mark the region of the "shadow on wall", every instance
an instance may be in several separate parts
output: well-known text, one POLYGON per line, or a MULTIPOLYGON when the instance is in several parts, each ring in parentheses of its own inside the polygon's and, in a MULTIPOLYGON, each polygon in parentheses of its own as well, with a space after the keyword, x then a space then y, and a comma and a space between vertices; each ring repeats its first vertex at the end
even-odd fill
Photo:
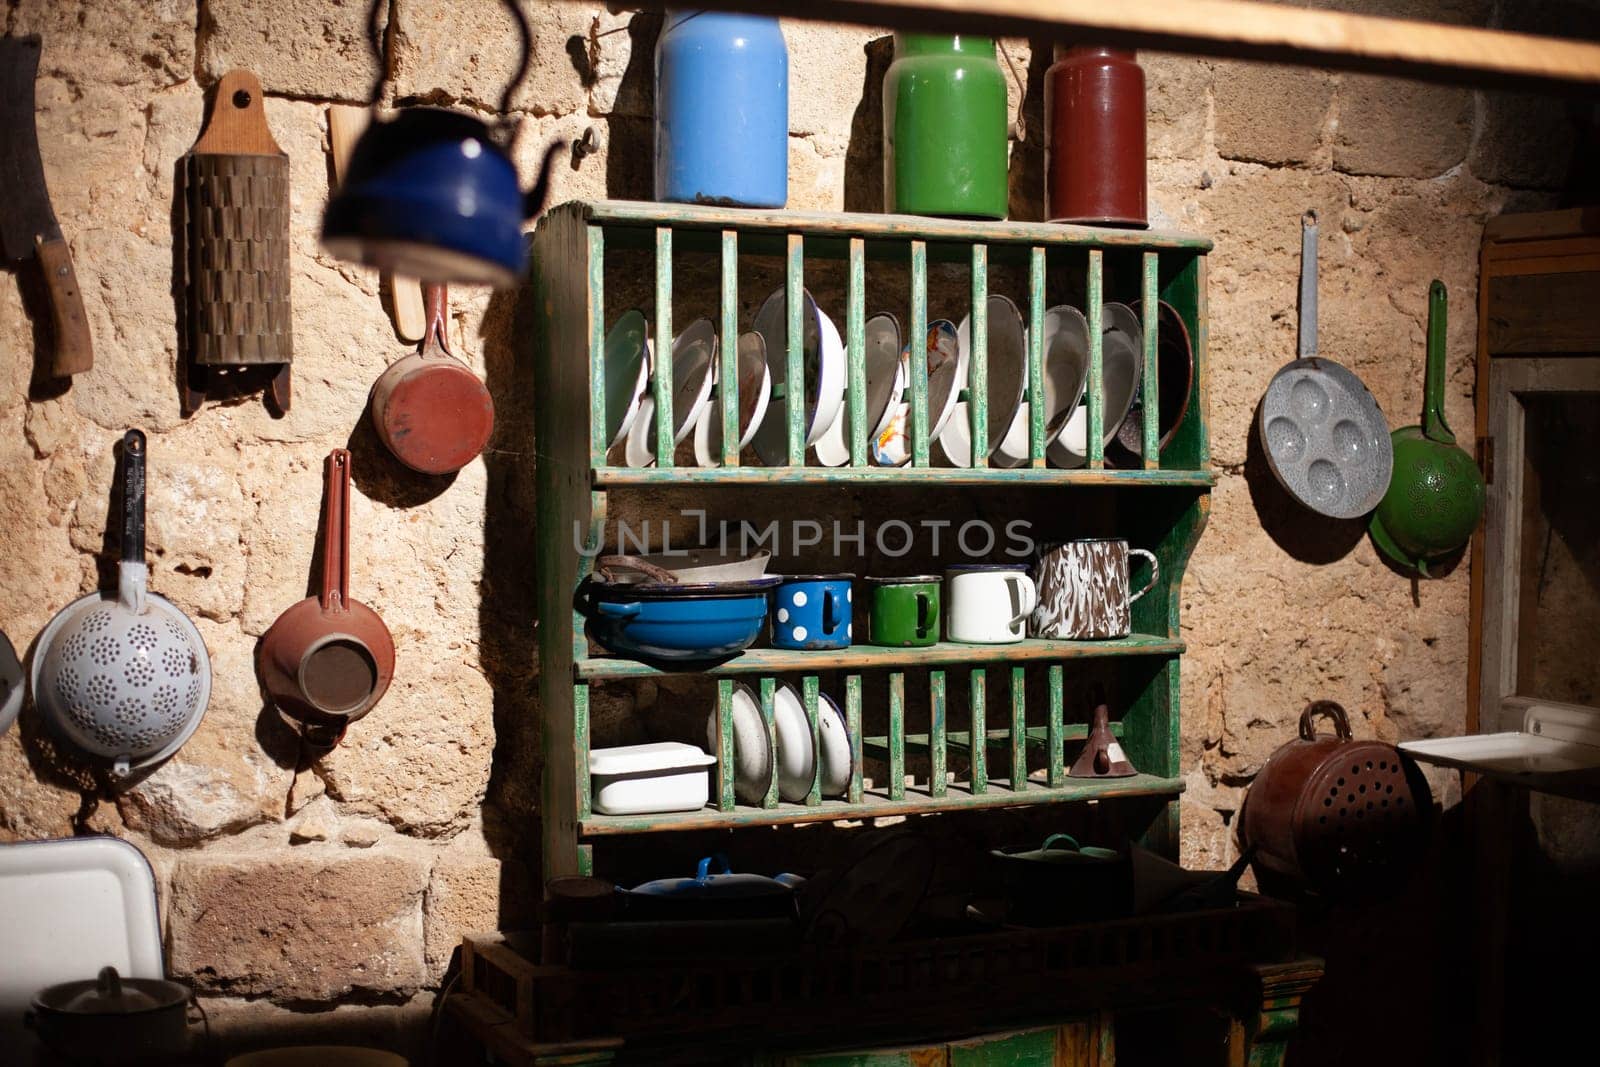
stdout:
POLYGON ((630 57, 618 86, 612 113, 607 120, 608 130, 606 140, 607 146, 638 146, 632 151, 609 150, 606 159, 606 195, 613 199, 650 200, 654 198, 653 159, 654 131, 654 56, 663 18, 660 13, 642 12, 632 16, 626 27, 630 40, 630 57))
MULTIPOLYGON (((1044 96, 1045 75, 1051 63, 1053 45, 1050 41, 1036 38, 1030 41, 1031 58, 1027 66, 1009 164, 1008 218, 1015 221, 1042 221, 1046 218, 1043 194, 1045 183, 1045 119, 1044 96)), ((1001 41, 998 51, 1003 73, 1008 80, 1017 80, 1017 64, 1005 51, 1001 41)))
MULTIPOLYGON (((531 287, 494 292, 485 314, 482 330, 487 385, 496 400, 495 430, 483 453, 487 476, 484 522, 484 553, 479 622, 481 666, 493 691, 494 754, 485 800, 485 833, 496 856, 538 856, 541 848, 538 827, 540 757, 534 647, 537 631, 533 539, 535 532, 533 405, 533 361, 519 357, 518 339, 531 336, 533 308, 531 287)), ((520 895, 512 885, 501 885, 502 910, 520 895)), ((522 917, 502 914, 503 923, 522 917)))
POLYGON ((863 48, 867 59, 861 95, 853 114, 844 170, 843 207, 846 212, 879 213, 885 210, 882 95, 885 76, 893 57, 893 36, 888 35, 868 41, 863 48))

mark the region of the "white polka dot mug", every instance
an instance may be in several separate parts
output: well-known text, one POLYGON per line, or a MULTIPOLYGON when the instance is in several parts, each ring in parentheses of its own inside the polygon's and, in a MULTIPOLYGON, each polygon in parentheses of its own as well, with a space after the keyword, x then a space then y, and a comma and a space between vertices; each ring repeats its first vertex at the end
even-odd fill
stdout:
POLYGON ((772 646, 779 648, 801 650, 836 650, 849 647, 853 639, 852 610, 852 574, 787 576, 773 593, 770 616, 772 628, 772 646))

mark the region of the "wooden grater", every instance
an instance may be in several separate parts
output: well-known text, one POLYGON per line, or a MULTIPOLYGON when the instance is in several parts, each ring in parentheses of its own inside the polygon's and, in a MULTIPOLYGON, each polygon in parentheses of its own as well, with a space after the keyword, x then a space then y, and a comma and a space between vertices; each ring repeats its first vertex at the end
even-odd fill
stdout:
POLYGON ((288 157, 274 140, 265 118, 260 81, 248 71, 234 70, 218 82, 203 130, 179 169, 182 188, 187 344, 190 360, 184 392, 185 413, 196 411, 215 382, 213 367, 275 367, 269 382, 270 399, 280 413, 289 410, 293 347, 290 295, 290 173, 288 157))

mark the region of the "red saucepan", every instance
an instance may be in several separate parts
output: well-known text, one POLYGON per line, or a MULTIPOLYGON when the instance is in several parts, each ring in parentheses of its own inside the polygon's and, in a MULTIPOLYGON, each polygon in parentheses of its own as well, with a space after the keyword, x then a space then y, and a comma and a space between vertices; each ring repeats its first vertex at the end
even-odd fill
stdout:
POLYGON ((337 738, 349 724, 367 714, 383 696, 393 675, 395 652, 392 636, 377 612, 349 596, 349 526, 350 452, 335 448, 326 460, 326 511, 320 596, 307 598, 284 612, 264 635, 256 659, 262 683, 281 712, 328 736, 337 738))
POLYGON ((486 387, 468 367, 448 350, 446 325, 448 302, 446 285, 429 284, 425 293, 427 328, 419 350, 392 363, 372 386, 371 402, 374 425, 387 448, 406 466, 424 474, 450 474, 462 468, 481 452, 494 428, 494 403, 486 387))

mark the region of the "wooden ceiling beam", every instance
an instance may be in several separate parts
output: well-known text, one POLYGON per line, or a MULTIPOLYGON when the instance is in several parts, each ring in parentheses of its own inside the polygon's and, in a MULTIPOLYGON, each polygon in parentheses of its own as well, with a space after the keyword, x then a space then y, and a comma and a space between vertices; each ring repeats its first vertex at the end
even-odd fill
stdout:
POLYGON ((1563 94, 1600 95, 1600 44, 1481 28, 1293 7, 1250 0, 808 0, 800 4, 778 0, 707 0, 697 6, 808 19, 880 26, 909 26, 928 31, 962 31, 1061 40, 1083 40, 1128 47, 1360 72, 1453 84, 1563 94))

